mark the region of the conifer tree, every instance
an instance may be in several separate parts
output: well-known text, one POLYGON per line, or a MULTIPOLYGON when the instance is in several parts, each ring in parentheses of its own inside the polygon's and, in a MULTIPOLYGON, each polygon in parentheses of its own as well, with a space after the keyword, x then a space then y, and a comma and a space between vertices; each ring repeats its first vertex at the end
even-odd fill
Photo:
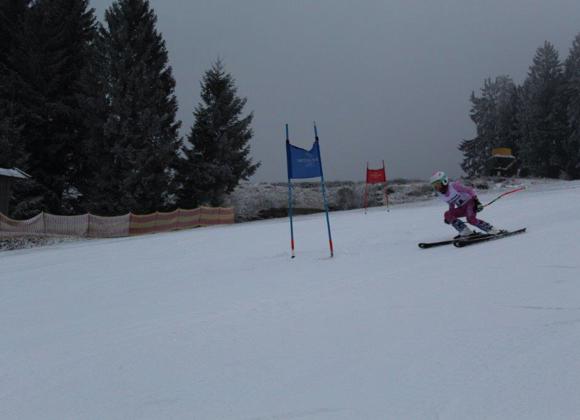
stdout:
POLYGON ((565 63, 565 71, 567 104, 568 136, 565 147, 568 158, 567 172, 575 179, 580 178, 580 32, 575 38, 568 57, 565 63))
POLYGON ((195 109, 195 121, 188 138, 191 148, 184 150, 185 158, 182 162, 180 171, 182 188, 180 192, 180 202, 183 207, 196 205, 202 202, 208 202, 213 205, 219 205, 226 194, 231 193, 241 180, 246 180, 255 173, 260 164, 251 162, 249 141, 253 135, 250 125, 253 118, 252 113, 244 117, 241 115, 248 99, 238 97, 234 79, 231 74, 225 72, 222 60, 217 60, 215 64, 205 73, 201 85, 201 101, 195 109))
POLYGON ((487 159, 484 153, 480 152, 486 148, 482 140, 477 137, 476 138, 462 140, 458 148, 463 154, 463 159, 461 166, 465 173, 470 177, 481 175, 483 174, 486 168, 486 163, 487 159))
POLYGON ((566 118, 562 93, 563 85, 563 72, 558 53, 554 46, 546 41, 542 47, 538 48, 521 91, 522 95, 521 106, 518 115, 521 130, 520 153, 524 166, 529 170, 531 175, 550 177, 558 177, 560 173, 566 166, 566 157, 564 142, 567 137, 566 118))
POLYGON ((464 156, 462 167, 469 176, 488 174, 489 169, 487 165, 493 148, 498 147, 508 147, 516 150, 519 132, 516 118, 517 106, 517 88, 509 76, 499 76, 494 80, 486 79, 481 90, 481 96, 477 97, 473 91, 470 98, 472 105, 470 117, 476 126, 476 138, 469 140, 463 140, 458 149, 463 152, 464 156))
POLYGON ((15 71, 13 57, 19 42, 18 36, 22 29, 23 22, 29 6, 30 0, 1 0, 0 5, 0 152, 0 167, 23 167, 25 159, 23 140, 21 136, 24 121, 21 107, 19 106, 16 87, 18 75, 15 71))
POLYGON ((146 0, 118 0, 111 5, 105 15, 106 24, 101 33, 107 71, 107 84, 105 88, 108 112, 103 141, 99 146, 100 154, 106 153, 99 171, 96 175, 100 181, 94 196, 103 198, 95 210, 105 214, 123 213, 128 211, 149 212, 162 209, 171 204, 170 198, 172 178, 181 142, 178 133, 180 122, 176 121, 177 101, 174 93, 175 83, 168 61, 168 55, 164 40, 156 28, 156 15, 146 0))
POLYGON ((109 114, 109 104, 107 100, 107 88, 109 84, 107 57, 104 46, 103 37, 101 36, 102 26, 98 23, 98 31, 90 50, 90 61, 82 74, 79 84, 79 106, 85 117, 83 123, 83 129, 85 133, 85 137, 78 155, 77 173, 75 175, 76 184, 80 194, 78 206, 85 211, 100 214, 102 209, 108 207, 110 198, 107 194, 105 171, 110 167, 110 153, 104 132, 105 124, 109 114))
POLYGON ((19 202, 32 211, 45 210, 57 213, 69 213, 74 211, 73 203, 77 194, 74 178, 78 162, 78 153, 85 135, 83 127, 84 115, 80 108, 78 83, 89 60, 87 50, 95 34, 94 10, 88 8, 88 0, 39 0, 32 3, 18 33, 17 47, 11 55, 12 70, 17 74, 14 83, 21 120, 25 121, 21 133, 27 155, 25 169, 37 184, 30 190, 20 190, 19 202))

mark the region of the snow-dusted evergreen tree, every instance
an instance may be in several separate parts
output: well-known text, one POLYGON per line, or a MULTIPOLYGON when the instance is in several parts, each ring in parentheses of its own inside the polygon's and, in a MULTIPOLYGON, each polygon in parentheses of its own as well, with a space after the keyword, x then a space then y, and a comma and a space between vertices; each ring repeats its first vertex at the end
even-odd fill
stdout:
POLYGON ((566 94, 567 98, 568 137, 566 143, 565 148, 568 158, 567 172, 574 178, 580 178, 580 32, 575 38, 568 57, 565 63, 566 94))
POLYGON ((247 180, 259 168, 259 163, 254 164, 251 159, 249 141, 253 135, 250 125, 253 118, 252 113, 244 117, 241 115, 247 100, 237 96, 237 89, 232 75, 225 72, 222 60, 217 60, 215 64, 205 73, 201 85, 201 101, 194 111, 195 121, 188 138, 191 148, 184 149, 185 157, 182 161, 180 172, 181 179, 180 204, 184 207, 194 206, 202 202, 208 202, 213 205, 219 205, 226 194, 231 193, 241 180, 247 180))
POLYGON ((102 209, 108 207, 110 199, 106 186, 107 176, 105 172, 111 166, 111 152, 104 132, 105 124, 109 115, 109 103, 107 99, 107 91, 110 81, 108 60, 102 34, 102 27, 99 23, 97 34, 91 49, 91 59, 81 78, 79 86, 79 107, 85 115, 83 129, 86 133, 78 159, 78 171, 76 175, 76 184, 80 193, 78 205, 82 210, 100 214, 102 209))
POLYGON ((78 83, 89 60, 88 45, 92 43, 95 33, 94 10, 88 8, 88 0, 38 0, 31 3, 15 35, 17 39, 16 47, 10 58, 15 77, 13 86, 22 124, 20 134, 27 154, 24 169, 32 176, 33 182, 19 192, 19 206, 16 210, 21 214, 34 213, 42 209, 57 213, 67 213, 75 211, 73 205, 76 199, 76 187, 74 179, 77 172, 78 154, 85 135, 83 127, 84 114, 80 108, 78 83))
POLYGON ((483 174, 486 168, 486 162, 487 158, 481 150, 485 150, 485 146, 482 140, 477 137, 474 138, 462 140, 458 148, 463 154, 463 160, 461 164, 461 167, 467 176, 471 177, 483 174))
POLYGON ((566 116, 562 92, 564 79, 562 65, 560 61, 558 52, 552 44, 546 41, 542 47, 538 48, 521 91, 522 100, 518 115, 521 131, 521 138, 519 150, 522 163, 529 171, 532 176, 558 177, 565 168, 567 159, 564 145, 567 137, 566 116))
POLYGON ((468 140, 463 140, 458 149, 463 152, 464 158, 461 166, 468 176, 487 174, 488 168, 487 164, 491 154, 491 150, 496 147, 507 147, 516 149, 519 132, 516 117, 518 95, 517 88, 509 76, 499 76, 494 80, 486 79, 481 90, 481 96, 477 97, 473 91, 470 98, 472 105, 470 117, 476 126, 476 138, 468 140))
POLYGON ((156 16, 147 0, 118 0, 113 3, 105 14, 105 27, 102 32, 104 49, 107 63, 107 85, 105 90, 108 101, 109 113, 105 127, 105 135, 99 154, 108 154, 97 174, 100 183, 94 197, 102 197, 94 210, 104 214, 114 214, 129 212, 149 212, 162 209, 171 204, 170 198, 173 169, 181 143, 178 133, 180 122, 176 121, 177 101, 174 93, 175 83, 168 61, 168 55, 164 40, 156 28, 156 16))
POLYGON ((17 87, 18 75, 14 68, 14 55, 20 41, 19 36, 22 31, 22 26, 29 7, 30 0, 1 0, 0 5, 0 167, 23 167, 25 161, 24 146, 21 134, 24 122, 22 107, 19 100, 17 87))

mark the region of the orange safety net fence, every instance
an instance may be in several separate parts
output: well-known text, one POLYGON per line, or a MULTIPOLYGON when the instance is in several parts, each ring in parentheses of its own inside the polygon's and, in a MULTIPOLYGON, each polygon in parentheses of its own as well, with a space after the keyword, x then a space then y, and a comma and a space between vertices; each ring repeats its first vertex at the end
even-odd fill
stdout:
POLYGON ((80 236, 97 238, 118 237, 161 232, 205 226, 234 223, 234 208, 217 208, 201 207, 192 210, 178 209, 172 212, 157 212, 146 215, 137 215, 130 213, 125 215, 112 217, 104 217, 88 214, 73 216, 61 216, 49 214, 44 212, 27 220, 14 220, 0 213, 0 233, 19 234, 80 236))

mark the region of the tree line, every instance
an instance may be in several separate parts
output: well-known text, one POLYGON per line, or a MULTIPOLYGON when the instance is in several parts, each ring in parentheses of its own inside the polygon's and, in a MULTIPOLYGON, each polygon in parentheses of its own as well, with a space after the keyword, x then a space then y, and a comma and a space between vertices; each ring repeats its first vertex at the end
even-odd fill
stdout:
POLYGON ((241 180, 250 177, 260 165, 250 158, 249 141, 253 135, 251 125, 254 114, 243 115, 247 99, 238 97, 235 80, 219 58, 204 74, 201 81, 201 100, 194 110, 194 123, 185 139, 180 137, 181 122, 176 119, 178 107, 173 74, 164 40, 156 28, 157 18, 147 0, 117 0, 106 10, 103 23, 98 22, 88 0, 0 0, 0 167, 19 167, 31 176, 31 180, 17 184, 14 189, 12 216, 27 217, 41 210, 57 214, 73 214, 88 212, 103 215, 123 214, 129 212, 144 213, 180 207, 190 208, 203 204, 219 205, 241 180))
POLYGON ((470 98, 471 104, 470 117, 476 127, 476 135, 473 139, 463 140, 458 148, 465 155, 461 165, 467 176, 486 175, 490 174, 489 160, 493 147, 510 147, 518 160, 520 175, 554 178, 580 179, 580 33, 574 39, 567 58, 562 61, 556 48, 548 41, 536 50, 534 58, 523 84, 517 86, 510 76, 504 75, 484 80, 479 97, 473 91, 470 98))

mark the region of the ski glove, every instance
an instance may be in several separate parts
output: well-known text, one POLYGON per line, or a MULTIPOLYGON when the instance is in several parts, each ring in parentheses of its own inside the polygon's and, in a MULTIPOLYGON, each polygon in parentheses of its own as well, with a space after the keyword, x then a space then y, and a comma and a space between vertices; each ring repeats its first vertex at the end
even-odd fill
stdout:
POLYGON ((474 209, 476 213, 483 211, 484 207, 477 197, 475 197, 474 200, 474 209))

